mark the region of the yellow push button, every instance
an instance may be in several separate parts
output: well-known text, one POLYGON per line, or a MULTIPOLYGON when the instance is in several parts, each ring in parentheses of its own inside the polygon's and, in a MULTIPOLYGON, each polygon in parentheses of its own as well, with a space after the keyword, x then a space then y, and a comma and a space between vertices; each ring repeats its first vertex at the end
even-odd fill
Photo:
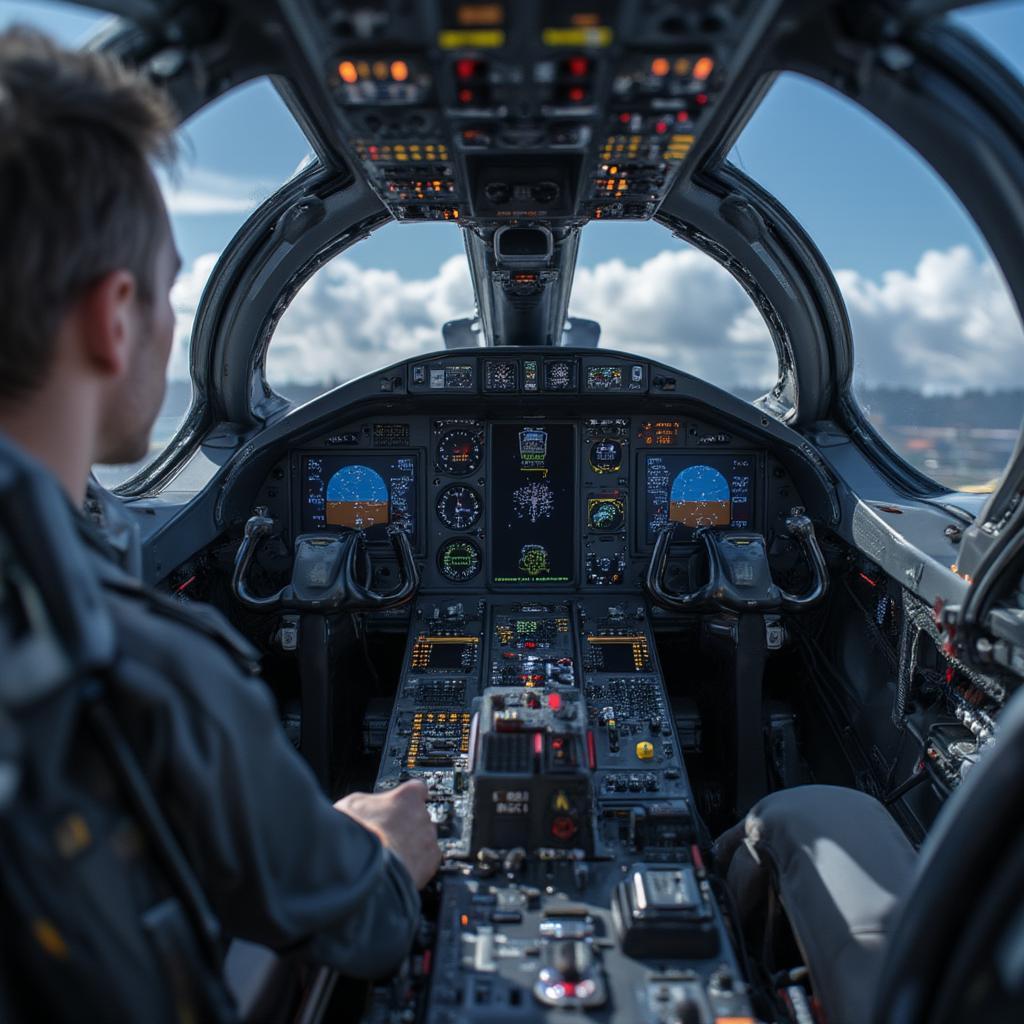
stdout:
POLYGON ((654 747, 652 743, 648 741, 639 741, 636 746, 636 754, 639 759, 644 760, 648 760, 654 758, 654 747))

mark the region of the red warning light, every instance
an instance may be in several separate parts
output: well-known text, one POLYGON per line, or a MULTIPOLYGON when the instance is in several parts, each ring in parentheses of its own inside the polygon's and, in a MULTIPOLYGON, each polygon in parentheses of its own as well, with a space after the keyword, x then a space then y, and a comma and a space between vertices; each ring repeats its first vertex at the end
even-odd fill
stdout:
POLYGON ((665 134, 668 130, 668 123, 664 121, 660 121, 656 123, 655 128, 656 133, 660 135, 665 134))
POLYGON ((684 110, 682 110, 677 113, 676 118, 677 122, 684 123, 689 121, 690 116, 688 112, 684 110))
POLYGON ((578 103, 583 101, 585 99, 586 93, 582 87, 578 86, 574 86, 568 90, 567 95, 570 102, 578 103))
POLYGON ((624 124, 628 124, 631 118, 630 113, 626 112, 622 112, 619 116, 620 123, 624 124))
POLYGON ((702 106, 707 104, 709 98, 706 93, 701 93, 696 96, 696 100, 697 104, 702 106))
POLYGON ((567 63, 569 74, 573 77, 580 78, 584 77, 588 74, 590 67, 590 62, 586 57, 576 56, 569 59, 567 63))
POLYGON ((474 97, 474 94, 472 90, 467 88, 458 89, 457 97, 460 104, 468 104, 472 102, 474 97))
POLYGON ((457 78, 464 81, 474 78, 478 72, 478 66, 479 62, 469 59, 460 59, 455 62, 455 70, 457 78))

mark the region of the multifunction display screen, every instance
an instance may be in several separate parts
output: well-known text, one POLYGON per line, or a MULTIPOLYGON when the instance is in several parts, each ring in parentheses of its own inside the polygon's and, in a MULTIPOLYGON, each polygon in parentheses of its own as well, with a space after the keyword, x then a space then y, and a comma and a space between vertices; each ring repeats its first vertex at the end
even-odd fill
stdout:
POLYGON ((490 520, 492 583, 528 586, 571 583, 574 575, 575 469, 575 431, 571 424, 498 424, 491 429, 490 520))
POLYGON ((755 529, 755 500, 756 456, 747 454, 707 455, 692 453, 644 454, 645 470, 645 508, 646 542, 653 543, 659 530, 669 522, 677 523, 676 540, 689 541, 698 527, 705 526, 741 530, 755 529))
POLYGON ((361 455, 332 453, 302 456, 302 530, 307 531, 337 527, 350 527, 364 530, 369 541, 385 541, 388 523, 402 523, 416 544, 417 514, 416 455, 395 453, 361 455))

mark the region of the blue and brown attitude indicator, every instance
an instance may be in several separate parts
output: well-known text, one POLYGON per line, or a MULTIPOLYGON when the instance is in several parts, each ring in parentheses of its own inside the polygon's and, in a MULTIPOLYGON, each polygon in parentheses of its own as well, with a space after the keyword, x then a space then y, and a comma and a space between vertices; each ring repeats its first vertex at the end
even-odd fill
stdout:
POLYGON ((671 486, 669 519, 691 528, 703 526, 728 526, 731 522, 731 491, 726 477, 715 468, 704 464, 687 467, 677 474, 671 486))
POLYGON ((389 521, 389 490, 384 478, 376 471, 366 466, 357 464, 343 467, 333 474, 328 483, 326 497, 326 521, 328 525, 365 529, 380 525, 386 525, 389 521))

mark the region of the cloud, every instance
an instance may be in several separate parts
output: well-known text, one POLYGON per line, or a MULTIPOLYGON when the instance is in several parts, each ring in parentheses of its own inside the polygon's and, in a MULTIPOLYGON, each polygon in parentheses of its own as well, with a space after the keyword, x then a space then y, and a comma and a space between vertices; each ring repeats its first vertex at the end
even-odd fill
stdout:
POLYGON ((169 377, 180 380, 189 378, 189 343, 193 325, 203 291, 219 257, 218 253, 209 253, 200 256, 190 265, 182 270, 171 292, 171 301, 176 314, 175 337, 168 369, 169 377))
POLYGON ((970 388, 992 389, 1021 387, 1024 382, 1024 333, 1005 281, 992 260, 981 258, 963 245, 944 251, 929 250, 923 254, 912 274, 896 270, 883 273, 881 281, 872 281, 853 271, 839 271, 836 275, 849 310, 855 345, 855 379, 865 386, 907 386, 929 393, 954 393, 970 388))
POLYGON ((228 214, 248 214, 278 187, 280 183, 256 179, 246 179, 194 166, 171 176, 161 171, 158 177, 165 201, 172 215, 200 216, 228 214))
POLYGON ((572 313, 596 320, 602 325, 601 346, 629 351, 663 361, 724 387, 769 387, 777 379, 778 363, 767 326, 741 287, 723 267, 695 249, 668 249, 634 267, 618 259, 576 269, 571 305, 572 313))
MULTIPOLYGON (((854 331, 858 383, 872 386, 886 384, 942 393, 975 388, 1019 387, 1024 379, 1024 334, 1003 279, 994 264, 963 247, 924 253, 913 272, 889 271, 877 281, 849 270, 836 273, 849 309, 854 331)), ((693 249, 675 247, 632 267, 619 258, 577 269, 570 312, 602 323, 602 346, 634 352, 669 363, 723 387, 767 387, 776 379, 777 363, 767 327, 743 290, 719 264, 693 249)), ((391 270, 360 268, 342 253, 306 283, 280 321, 268 354, 268 376, 272 383, 326 383, 349 379, 406 357, 443 348, 441 325, 447 320, 472 314, 474 301, 465 258, 456 255, 441 264, 434 275, 410 280, 391 270)), ((173 295, 179 314, 178 338, 172 364, 173 376, 187 375, 187 341, 202 289, 217 257, 210 253, 198 259, 180 278, 173 295)))
POLYGON ((444 348, 441 331, 444 321, 471 313, 475 305, 465 258, 455 255, 443 263, 432 278, 405 280, 396 271, 361 268, 343 256, 332 261, 306 283, 280 321, 268 354, 268 378, 274 382, 310 382, 348 379, 415 354, 444 348))

